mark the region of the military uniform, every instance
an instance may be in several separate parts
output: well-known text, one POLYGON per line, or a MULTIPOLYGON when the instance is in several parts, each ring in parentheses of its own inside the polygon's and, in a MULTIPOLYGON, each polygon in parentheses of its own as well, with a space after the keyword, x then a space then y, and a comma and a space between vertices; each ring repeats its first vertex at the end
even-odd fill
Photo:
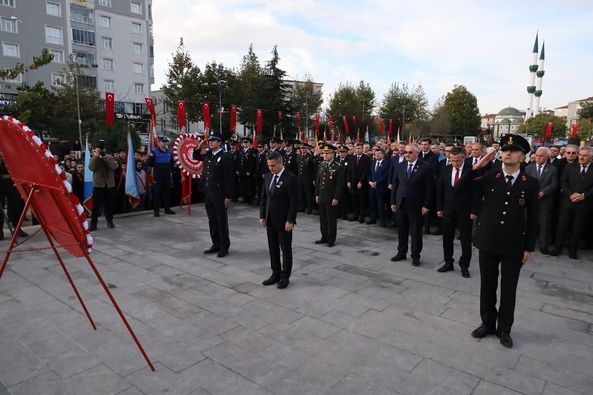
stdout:
POLYGON ((314 190, 313 179, 315 164, 315 160, 312 154, 303 149, 303 152, 297 156, 297 178, 299 198, 299 211, 306 211, 310 215, 312 212, 314 202, 313 195, 314 190))
POLYGON ((255 193, 255 176, 257 164, 258 154, 253 148, 243 148, 239 154, 238 166, 240 194, 244 202, 250 205, 253 201, 255 193))
POLYGON ((284 152, 283 157, 284 167, 290 172, 294 175, 297 175, 298 171, 297 155, 294 149, 293 148, 290 152, 286 151, 284 152))
MULTIPOLYGON (((318 201, 319 207, 321 238, 317 243, 328 243, 329 246, 333 246, 336 239, 338 206, 331 205, 333 200, 338 200, 338 204, 340 204, 339 200, 343 193, 344 181, 344 168, 337 162, 333 160, 330 162, 325 162, 320 163, 316 179, 315 194, 318 201)), ((327 145, 324 151, 329 150, 335 151, 335 147, 329 149, 327 145)))
MULTIPOLYGON (((352 156, 348 155, 343 159, 339 154, 334 160, 342 166, 344 175, 343 180, 342 192, 338 200, 340 203, 338 207, 338 217, 346 220, 348 216, 352 211, 352 200, 349 192, 347 187, 347 183, 349 179, 349 174, 351 170, 352 164, 352 156)), ((339 150, 341 151, 345 149, 347 153, 347 148, 343 146, 339 150)))
POLYGON ((255 176, 255 198, 258 203, 261 197, 263 183, 265 174, 269 173, 269 169, 267 165, 267 155, 269 151, 268 149, 265 149, 258 153, 257 154, 255 176))

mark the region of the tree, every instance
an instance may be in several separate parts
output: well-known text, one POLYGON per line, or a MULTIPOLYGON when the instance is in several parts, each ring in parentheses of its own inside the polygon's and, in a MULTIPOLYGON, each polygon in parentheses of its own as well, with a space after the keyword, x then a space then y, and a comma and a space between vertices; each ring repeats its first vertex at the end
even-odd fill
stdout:
POLYGON ((368 125, 370 131, 373 132, 375 127, 373 121, 372 112, 376 106, 375 94, 369 84, 361 80, 356 88, 348 82, 339 85, 330 98, 328 113, 333 116, 335 120, 335 124, 343 128, 343 124, 340 120, 342 116, 346 116, 350 131, 354 136, 359 130, 362 139, 368 125))
MULTIPOLYGON (((263 108, 271 110, 274 113, 269 116, 264 118, 264 125, 266 129, 273 128, 273 125, 279 126, 278 121, 277 112, 281 111, 284 116, 292 113, 290 98, 290 86, 285 82, 287 73, 278 66, 280 59, 277 49, 277 44, 272 48, 272 58, 266 64, 264 72, 264 90, 265 94, 263 97, 264 101, 263 108)), ((285 120, 283 120, 282 127, 285 132, 293 128, 288 128, 285 126, 292 126, 285 120)), ((286 133, 283 135, 286 137, 286 133)))
POLYGON ((15 101, 10 108, 10 113, 22 122, 26 123, 31 129, 39 131, 50 131, 56 118, 55 107, 55 94, 46 88, 42 81, 38 81, 35 85, 31 86, 24 84, 18 88, 18 94, 15 101))
POLYGON ((580 120, 581 119, 593 119, 593 102, 583 102, 580 109, 578 110, 577 114, 580 120))
POLYGON ((431 121, 430 124, 430 129, 433 134, 439 134, 443 135, 447 133, 445 132, 451 130, 451 126, 450 121, 446 112, 445 113, 444 104, 445 97, 441 96, 433 106, 431 121))
POLYGON ((541 113, 531 118, 523 124, 519 126, 518 131, 519 133, 528 134, 532 134, 544 138, 548 122, 553 122, 553 128, 551 138, 562 138, 566 136, 567 127, 566 126, 566 122, 564 118, 545 113, 541 113))
POLYGON ((421 84, 411 87, 405 83, 401 84, 394 82, 384 96, 379 112, 380 117, 384 119, 394 119, 398 128, 402 120, 405 122, 404 126, 414 130, 407 130, 415 135, 419 135, 424 131, 419 127, 424 127, 426 123, 422 122, 411 123, 415 120, 421 121, 428 119, 428 100, 421 84))
POLYGON ((27 66, 19 62, 12 68, 0 69, 0 78, 5 79, 16 79, 19 75, 29 71, 30 70, 35 70, 48 64, 51 63, 54 57, 47 48, 43 48, 41 54, 38 56, 34 56, 31 64, 27 66))
POLYGON ((323 102, 322 94, 321 90, 316 90, 313 82, 310 76, 306 76, 304 83, 297 83, 291 92, 290 101, 290 105, 293 110, 301 113, 301 130, 304 132, 307 125, 311 125, 311 122, 307 123, 304 119, 319 111, 323 102))
POLYGON ((588 141, 590 142, 593 137, 593 118, 581 118, 578 122, 579 125, 577 137, 579 140, 583 140, 588 141))
MULTIPOLYGON (((264 89, 264 83, 263 70, 256 55, 253 50, 253 45, 251 43, 247 54, 243 57, 238 76, 238 95, 240 110, 238 115, 239 121, 251 129, 254 129, 256 116, 256 109, 260 108, 263 109, 262 104, 263 104, 262 93, 264 89)), ((268 134, 265 128, 263 133, 268 134)))
POLYGON ((445 130, 446 134, 467 135, 475 136, 480 129, 481 119, 476 97, 462 85, 454 87, 452 91, 447 93, 443 105, 443 111, 448 121, 449 130, 445 130))
MULTIPOLYGON (((203 99, 201 93, 204 88, 200 85, 202 76, 200 69, 193 62, 189 54, 184 47, 183 38, 180 38, 179 44, 168 66, 167 77, 167 82, 162 88, 166 103, 169 108, 175 108, 175 115, 176 117, 177 101, 183 99, 186 103, 186 114, 188 119, 201 119, 201 106, 203 99)), ((171 120, 175 125, 177 118, 171 120)))
POLYGON ((219 124, 221 119, 223 124, 222 131, 223 137, 227 138, 230 134, 229 113, 230 106, 237 103, 238 89, 237 78, 232 70, 225 68, 223 64, 212 63, 206 65, 199 84, 202 101, 207 100, 211 105, 211 126, 214 131, 220 131, 219 124))

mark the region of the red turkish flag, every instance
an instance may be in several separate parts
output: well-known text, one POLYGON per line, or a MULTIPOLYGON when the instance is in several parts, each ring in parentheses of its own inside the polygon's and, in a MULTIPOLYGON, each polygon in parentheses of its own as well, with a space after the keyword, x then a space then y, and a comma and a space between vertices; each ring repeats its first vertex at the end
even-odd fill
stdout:
POLYGON ((256 112, 256 133, 261 134, 263 130, 263 113, 261 109, 257 109, 256 112))
POLYGON ((545 134, 545 138, 547 139, 551 138, 552 134, 553 127, 553 123, 552 122, 548 122, 546 127, 545 134))
POLYGON ((113 125, 115 121, 115 108, 114 93, 110 92, 106 92, 105 95, 105 125, 108 127, 113 126, 113 125))
POLYGON ((252 146, 255 150, 256 149, 258 148, 258 144, 256 136, 257 136, 257 133, 255 132, 253 132, 253 139, 252 146))
POLYGON ((145 101, 150 114, 152 124, 155 125, 156 123, 156 114, 154 102, 152 98, 146 96, 145 101))
POLYGON ((204 102, 202 106, 202 110, 203 114, 202 116, 204 124, 204 129, 206 130, 210 130, 211 126, 211 120, 209 103, 208 102, 204 102))
POLYGON ((296 112, 295 115, 295 121, 297 130, 300 130, 301 128, 301 114, 300 112, 296 112))
POLYGON ((382 136, 386 135, 385 134, 385 124, 383 119, 380 119, 379 130, 379 134, 382 136))
POLYGON ((282 112, 280 111, 278 111, 278 124, 281 125, 282 123, 282 112))
POLYGON ((344 116, 342 117, 344 128, 346 135, 349 135, 349 128, 348 121, 346 116, 344 116))
POLYGON ((572 138, 576 139, 577 138, 579 126, 576 122, 572 124, 571 128, 572 134, 572 138))
MULTIPOLYGON (((318 138, 319 130, 320 120, 319 113, 316 113, 315 116, 315 136, 317 136, 318 138)), ((325 139, 324 141, 325 144, 325 139)), ((325 138, 325 136, 323 137, 325 138)))
POLYGON ((186 120, 186 110, 185 101, 178 101, 177 104, 177 113, 178 127, 180 131, 180 132, 185 130, 187 125, 186 120))
MULTIPOLYGON (((328 126, 331 136, 333 133, 333 118, 332 116, 328 116, 328 126)), ((332 139, 332 145, 333 143, 333 137, 332 139)))
POLYGON ((230 110, 230 131, 233 132, 236 130, 237 118, 237 106, 235 105, 231 105, 230 110))

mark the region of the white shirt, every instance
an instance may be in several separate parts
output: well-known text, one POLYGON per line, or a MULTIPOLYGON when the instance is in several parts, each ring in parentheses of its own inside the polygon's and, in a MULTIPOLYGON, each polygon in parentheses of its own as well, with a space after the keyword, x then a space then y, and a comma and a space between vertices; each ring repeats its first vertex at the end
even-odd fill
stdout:
POLYGON ((212 156, 216 156, 221 150, 222 152, 222 150, 220 147, 217 151, 213 151, 212 154, 212 156))
MULTIPOLYGON (((455 186, 455 174, 457 169, 454 167, 452 167, 451 180, 451 185, 454 186, 455 186)), ((460 180, 463 170, 463 166, 464 168, 463 162, 461 166, 459 169, 459 178, 460 180)))
POLYGON ((517 179, 520 172, 520 169, 513 173, 507 173, 503 168, 503 172, 505 179, 505 183, 507 182, 507 178, 505 178, 509 175, 513 176, 511 183, 513 186, 514 184, 517 179))
POLYGON ((269 191, 272 187, 275 179, 277 183, 285 169, 284 167, 280 172, 274 175, 272 175, 271 181, 268 187, 268 189, 269 191), (277 178, 274 178, 275 177, 277 178))
POLYGON ((417 160, 413 161, 415 162, 407 162, 406 167, 407 165, 406 170, 406 174, 408 174, 410 167, 411 164, 412 168, 412 172, 415 167, 417 162, 417 160))

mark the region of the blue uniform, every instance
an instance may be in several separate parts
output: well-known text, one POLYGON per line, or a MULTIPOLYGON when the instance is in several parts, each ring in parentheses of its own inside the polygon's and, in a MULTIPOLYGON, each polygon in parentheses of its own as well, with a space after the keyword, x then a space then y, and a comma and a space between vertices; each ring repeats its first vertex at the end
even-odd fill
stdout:
POLYGON ((155 148, 150 152, 148 159, 148 165, 153 168, 153 202, 155 215, 158 215, 161 206, 165 208, 165 212, 169 212, 170 210, 171 178, 173 166, 173 154, 167 149, 155 148))

